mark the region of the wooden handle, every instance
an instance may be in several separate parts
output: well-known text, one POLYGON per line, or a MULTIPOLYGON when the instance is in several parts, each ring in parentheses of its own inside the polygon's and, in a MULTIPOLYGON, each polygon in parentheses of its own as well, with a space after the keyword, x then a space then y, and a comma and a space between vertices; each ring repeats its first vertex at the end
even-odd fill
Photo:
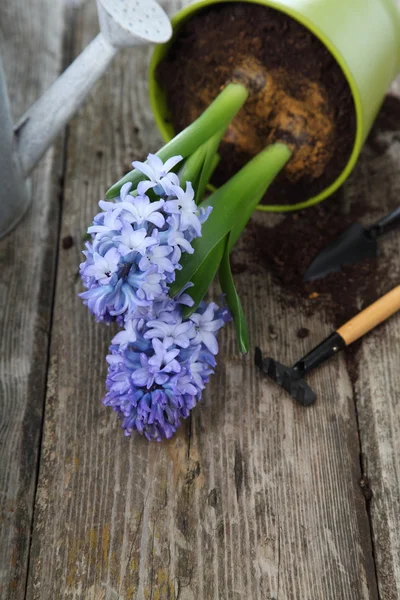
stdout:
POLYGON ((347 346, 360 338, 399 310, 400 310, 400 285, 399 285, 377 301, 361 312, 355 317, 342 326, 337 332, 344 340, 347 346))

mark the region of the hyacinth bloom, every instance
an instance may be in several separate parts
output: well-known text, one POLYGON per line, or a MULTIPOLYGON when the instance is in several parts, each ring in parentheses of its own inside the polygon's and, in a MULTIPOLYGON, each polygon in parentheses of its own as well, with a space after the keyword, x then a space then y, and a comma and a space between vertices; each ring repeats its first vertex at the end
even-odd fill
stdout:
POLYGON ((142 163, 135 160, 132 164, 133 167, 144 174, 148 179, 149 181, 139 182, 138 189, 139 194, 145 194, 149 189, 153 189, 157 195, 169 194, 173 193, 172 186, 179 186, 179 179, 176 174, 169 172, 182 160, 182 156, 177 156, 169 158, 164 164, 158 156, 151 154, 148 155, 147 163, 142 163))
POLYGON ((126 435, 130 435, 134 431, 138 431, 146 436, 149 440, 159 441, 173 436, 183 419, 187 418, 191 410, 201 399, 202 393, 216 366, 215 355, 218 351, 217 334, 226 321, 226 312, 222 311, 213 303, 209 304, 202 302, 194 314, 186 320, 182 318, 182 311, 179 301, 158 302, 151 320, 139 319, 129 322, 125 331, 117 334, 113 340, 107 360, 109 364, 107 380, 107 394, 104 400, 104 404, 113 408, 123 419, 122 425, 126 435), (202 338, 202 332, 208 334, 202 338))
POLYGON ((201 226, 210 211, 199 211, 193 199, 194 193, 191 184, 187 183, 186 191, 179 187, 179 180, 176 174, 168 172, 181 161, 182 157, 178 156, 172 158, 163 164, 158 157, 149 154, 148 163, 133 162, 135 167, 149 177, 150 181, 141 181, 136 190, 132 190, 132 184, 128 183, 121 187, 120 196, 113 202, 100 201, 99 205, 102 210, 94 219, 94 224, 87 230, 93 239, 86 244, 85 260, 80 266, 81 278, 87 290, 80 295, 98 321, 127 320, 133 318, 138 308, 150 307, 154 300, 168 294, 168 286, 175 280, 175 272, 181 268, 179 262, 183 252, 193 253, 191 242, 201 234, 201 226), (160 197, 152 203, 146 193, 151 189, 160 197))
POLYGON ((133 163, 149 180, 140 182, 134 191, 130 182, 122 186, 119 197, 112 202, 102 201, 98 204, 102 210, 87 231, 92 237, 84 252, 86 260, 80 265, 81 278, 87 290, 80 295, 97 320, 108 322, 115 320, 124 327, 114 338, 107 358, 109 369, 106 383, 108 391, 103 403, 113 408, 123 418, 123 428, 127 436, 137 430, 151 440, 169 438, 175 433, 181 422, 198 402, 216 364, 215 357, 218 351, 217 332, 230 317, 226 309, 220 310, 216 304, 202 302, 192 315, 185 319, 182 312, 183 306, 193 306, 193 299, 186 293, 189 283, 175 299, 168 295, 169 287, 181 267, 180 262, 183 253, 193 254, 192 241, 201 235, 201 228, 212 209, 198 209, 194 199, 194 189, 189 181, 183 190, 176 174, 169 171, 181 161, 181 156, 174 157, 163 164, 157 156, 149 155, 147 163, 133 163), (159 197, 153 201, 146 195, 150 190, 159 197))

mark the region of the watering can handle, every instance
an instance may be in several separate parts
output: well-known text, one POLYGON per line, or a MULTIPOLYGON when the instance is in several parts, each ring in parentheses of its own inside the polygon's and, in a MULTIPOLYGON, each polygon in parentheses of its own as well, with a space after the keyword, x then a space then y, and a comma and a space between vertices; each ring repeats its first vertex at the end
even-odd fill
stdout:
POLYGON ((51 144, 53 140, 67 123, 79 107, 94 84, 104 72, 118 50, 109 43, 104 36, 100 33, 84 50, 35 104, 30 107, 17 124, 15 130, 17 150, 24 175, 27 176, 51 144))

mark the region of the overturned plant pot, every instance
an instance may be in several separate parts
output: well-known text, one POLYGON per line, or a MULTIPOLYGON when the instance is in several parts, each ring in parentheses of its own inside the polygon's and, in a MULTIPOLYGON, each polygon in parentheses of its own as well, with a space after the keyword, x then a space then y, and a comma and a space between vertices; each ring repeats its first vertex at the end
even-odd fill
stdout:
POLYGON ((307 0, 253 0, 247 1, 201 0, 180 11, 173 20, 174 36, 171 42, 155 49, 150 68, 150 97, 157 124, 166 141, 199 116, 228 82, 241 82, 250 90, 248 100, 227 131, 220 148, 221 161, 213 180, 217 186, 225 181, 269 143, 284 142, 294 155, 263 201, 263 210, 292 210, 315 204, 332 194, 348 176, 357 160, 363 143, 371 127, 388 87, 399 69, 399 52, 400 18, 393 0, 321 0, 311 3, 307 0))

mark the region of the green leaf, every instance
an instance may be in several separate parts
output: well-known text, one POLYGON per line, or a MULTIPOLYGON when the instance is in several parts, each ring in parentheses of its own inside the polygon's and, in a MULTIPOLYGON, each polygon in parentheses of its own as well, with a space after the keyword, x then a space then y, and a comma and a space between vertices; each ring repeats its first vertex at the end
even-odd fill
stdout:
POLYGON ((239 350, 242 353, 247 353, 249 350, 249 336, 248 329, 243 309, 238 295, 232 275, 229 256, 230 239, 232 234, 229 234, 226 241, 223 255, 219 270, 219 277, 221 288, 226 297, 227 303, 234 319, 239 350))
POLYGON ((203 197, 210 178, 216 167, 219 161, 217 154, 217 150, 225 131, 223 130, 211 138, 186 160, 184 166, 179 175, 181 187, 185 188, 187 181, 191 182, 195 191, 195 200, 196 204, 200 203, 203 197))
POLYGON ((220 131, 214 136, 204 145, 205 149, 205 153, 204 162, 196 188, 196 195, 195 199, 197 204, 200 204, 211 176, 219 161, 219 157, 216 154, 222 138, 225 133, 225 129, 220 131))
MULTIPOLYGON (((209 179, 211 179, 212 175, 213 175, 215 170, 219 164, 221 160, 221 156, 217 153, 216 153, 213 159, 212 163, 210 167, 210 175, 209 179)), ((214 191, 217 189, 216 187, 209 183, 208 183, 206 187, 207 190, 214 191)))
POLYGON ((185 189, 187 183, 189 180, 192 184, 195 190, 197 189, 206 156, 207 150, 205 143, 199 148, 191 155, 186 160, 182 169, 178 174, 180 182, 181 187, 185 189))
POLYGON ((190 281, 203 262, 216 246, 233 229, 233 243, 235 243, 247 221, 272 181, 284 166, 292 153, 285 144, 276 144, 269 147, 256 156, 225 184, 201 203, 200 207, 206 208, 211 205, 213 209, 209 217, 202 227, 202 236, 191 243, 194 249, 194 254, 184 254, 181 261, 182 269, 177 275, 175 282, 170 286, 170 295, 174 297, 190 281), (247 218, 244 224, 240 215, 247 218))
MULTIPOLYGON (((181 155, 185 158, 191 155, 203 144, 220 130, 225 130, 234 117, 243 105, 248 96, 248 91, 243 85, 231 83, 224 89, 207 109, 203 112, 201 116, 169 142, 156 154, 164 161, 174 156, 181 155)), ((138 170, 132 170, 109 189, 106 196, 109 200, 118 196, 121 188, 125 183, 132 182, 134 188, 144 177, 138 170)))
POLYGON ((191 296, 194 301, 194 305, 191 307, 185 307, 183 310, 183 315, 186 318, 193 314, 204 297, 208 290, 218 270, 224 253, 225 245, 225 240, 222 240, 212 251, 193 276, 191 282, 195 285, 186 291, 191 296))

